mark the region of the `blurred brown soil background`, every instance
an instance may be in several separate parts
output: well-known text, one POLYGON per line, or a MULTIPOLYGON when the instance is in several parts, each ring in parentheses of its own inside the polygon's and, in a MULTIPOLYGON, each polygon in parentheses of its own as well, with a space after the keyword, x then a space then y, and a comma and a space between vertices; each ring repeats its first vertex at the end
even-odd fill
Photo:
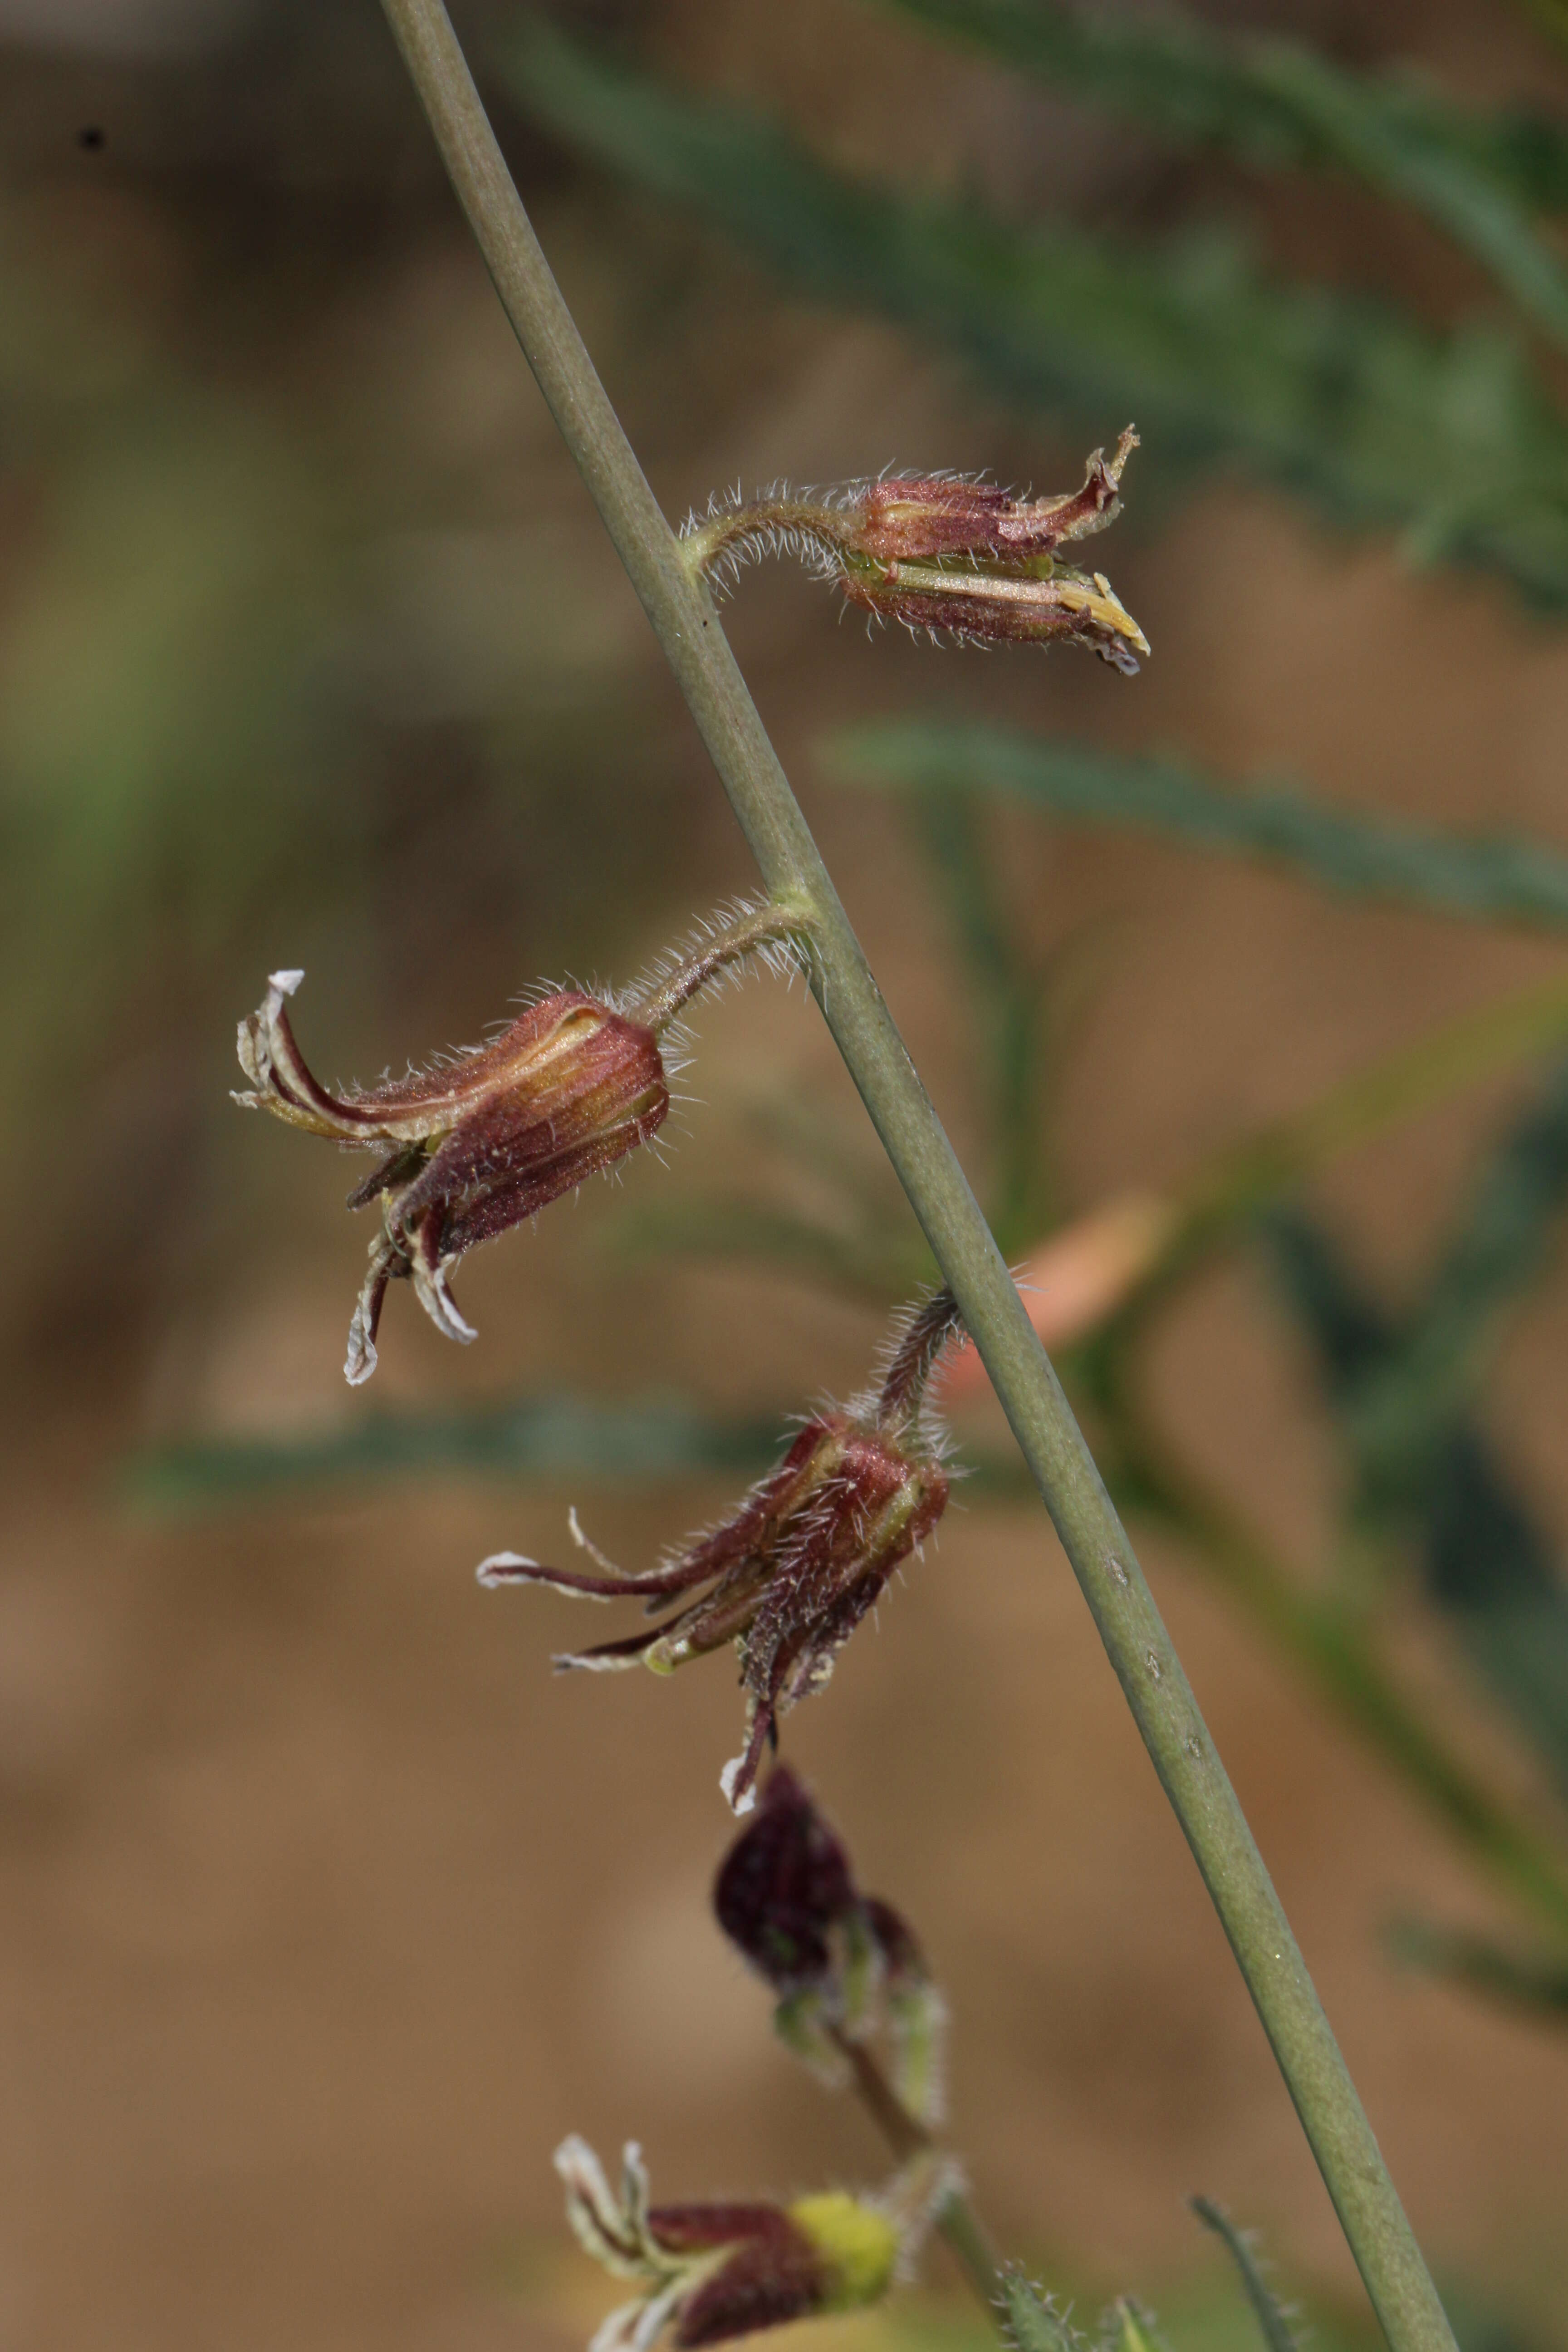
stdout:
MULTIPOLYGON (((542 1595, 481 1595, 477 1559, 501 1545, 560 1555, 571 1503, 628 1565, 731 1499, 724 1485, 411 1480, 269 1497, 171 1517, 125 1500, 123 1469, 139 1446, 199 1434, 320 1432, 382 1405, 681 1392, 726 1411, 778 1412, 863 1379, 879 1318, 784 1276, 660 1261, 625 1245, 625 1219, 686 1187, 776 1197, 757 1105, 795 1087, 872 1163, 871 1142, 813 1007, 761 985, 702 1009, 700 1050, 671 1164, 629 1169, 480 1255, 458 1286, 479 1343, 448 1349, 395 1296, 368 1396, 340 1373, 365 1236, 345 1217, 343 1167, 226 1102, 234 1024, 275 964, 303 962, 306 1050, 328 1074, 371 1076, 477 1034, 540 973, 628 978, 693 915, 752 880, 744 847, 466 243, 371 5, 137 15, 1 9, 8 259, 45 424, 9 453, 0 651, 11 695, 1 732, 90 745, 100 659, 147 675, 154 737, 171 709, 201 736, 231 674, 204 667, 199 628, 103 635, 153 605, 132 556, 166 513, 165 480, 223 514, 248 471, 280 548, 257 558, 258 627, 319 622, 342 718, 331 758, 300 786, 286 736, 247 771, 224 747, 190 753, 193 798, 211 784, 210 891, 195 856, 72 902, 67 935, 16 982, 8 1381, 11 1466, 0 1493, 1 2337, 16 2352, 484 2352, 567 2344, 614 2294, 562 2283, 556 2140, 640 2137, 657 2194, 784 2190, 877 2175, 882 2160, 859 2115, 823 2097, 773 2045, 763 1996, 721 1945, 705 1914, 710 1876, 728 1835, 719 1765, 737 1744, 739 1699, 723 1661, 667 1684, 552 1678, 550 1651, 579 1636, 572 1605, 542 1595), (144 392, 170 469, 88 426, 104 369, 144 392)), ((1354 2285, 1250 2007, 1060 1556, 1037 1509, 960 1498, 786 1744, 852 1844, 863 1879, 918 1921, 952 2000, 952 2112, 978 2197, 1009 2241, 1089 2293, 1140 2289, 1208 2262, 1183 2196, 1204 2189, 1266 2231, 1291 2280, 1334 2304, 1354 2285)), ((1175 746, 1225 777, 1288 769, 1329 802, 1567 839, 1568 645, 1490 584, 1411 573, 1384 544, 1323 534, 1262 494, 1215 486, 1183 505, 1163 498, 1159 448, 1135 458, 1124 523, 1101 544, 1155 655, 1134 685, 1093 663, 1026 652, 936 653, 837 622, 828 597, 788 572, 750 574, 731 611, 736 646, 900 1022, 962 1150, 979 1156, 966 998, 931 891, 893 807, 826 774, 821 740, 837 723, 936 703, 1116 746, 1175 746)), ((1419 2231, 1448 2274, 1489 2281, 1542 2342, 1562 2335, 1568 2049, 1559 2038, 1400 1972, 1382 1939, 1405 1910, 1489 1923, 1489 1896, 1417 1807, 1222 1606, 1190 1559, 1144 1545, 1150 1572, 1419 2231)), ((1058 1133, 1073 1206, 1178 1179, 1205 1154, 1440 1017, 1553 968, 1550 949, 1331 901, 1122 836, 1053 834, 1016 813, 991 822, 1008 891, 1029 936, 1082 966, 1058 1133)), ((890 332, 806 306, 501 118, 584 332, 672 516, 736 480, 874 472, 889 459, 1065 486, 1081 451, 890 332)), ((870 11, 701 0, 596 21, 672 70, 789 111, 838 157, 924 165, 1026 206, 1067 194, 1113 218, 1152 217, 1187 193, 1116 135, 973 70, 934 78, 929 52, 870 11)), ((1334 1474, 1306 1366, 1260 1279, 1243 1265, 1206 1282, 1148 1370, 1159 1412, 1295 1559, 1310 1563, 1334 1474)), ((1317 1198, 1392 1297, 1436 1230, 1511 1087, 1480 1089, 1356 1153, 1317 1198)), ((1457 89, 1538 91, 1552 67, 1520 19, 1478 6, 1279 9, 1352 54, 1421 54, 1457 89)), ((1568 1307, 1560 1273, 1541 1286, 1492 1389, 1492 1423, 1555 1530, 1568 1529, 1568 1307)), ((1414 231, 1408 247, 1346 195, 1278 202, 1277 251, 1296 267, 1458 299, 1414 231)), ((1482 1762, 1528 1795, 1526 1768, 1434 1638, 1413 1618, 1405 1663, 1482 1762)), ((206 577, 174 536, 156 559, 199 606, 206 577)), ((129 839, 90 805, 81 822, 112 866, 129 839)), ((462 14, 481 52, 501 12, 462 14)))

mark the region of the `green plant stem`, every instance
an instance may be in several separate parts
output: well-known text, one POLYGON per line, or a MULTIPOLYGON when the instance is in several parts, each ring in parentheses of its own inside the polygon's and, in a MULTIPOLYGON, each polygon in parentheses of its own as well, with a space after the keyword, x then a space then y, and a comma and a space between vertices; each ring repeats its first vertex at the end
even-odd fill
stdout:
POLYGON ((1121 1525, 984 1219, 891 1019, 701 584, 691 577, 595 373, 509 175, 441 0, 383 0, 386 15, 510 323, 665 651, 771 894, 809 911, 816 993, 826 1022, 966 1322, 1075 1571, 1154 1766, 1190 1843, 1278 2060, 1393 2352, 1451 2352, 1453 2336, 1283 1911, 1121 1525))
MULTIPOLYGON (((827 2032, 847 2063, 854 2089, 899 2163, 939 2147, 932 2133, 905 2108, 877 2061, 865 2046, 830 2025, 827 2032)), ((1002 2258, 961 2186, 948 2191, 936 2213, 935 2224, 994 2321, 1002 2286, 1002 2258)))
POLYGON ((1430 1803, 1454 1833, 1499 1882, 1561 1935, 1568 1931, 1568 1882, 1556 1850, 1477 1780, 1466 1764, 1412 1709, 1373 1652, 1361 1612, 1303 1590, 1238 1516, 1174 1460, 1125 1396, 1112 1394, 1101 1399, 1107 1427, 1124 1475, 1150 1509, 1194 1549, 1256 1623, 1359 1733, 1430 1803))

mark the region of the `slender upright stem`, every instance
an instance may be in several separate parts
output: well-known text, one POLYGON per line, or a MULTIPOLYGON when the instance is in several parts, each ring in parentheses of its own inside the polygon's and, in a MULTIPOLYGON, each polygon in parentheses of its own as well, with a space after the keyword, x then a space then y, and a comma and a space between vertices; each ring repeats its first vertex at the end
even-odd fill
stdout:
MULTIPOLYGON (((937 2148, 933 2135, 902 2104, 869 2049, 832 2026, 828 2033, 848 2063, 853 2087, 898 2161, 937 2148)), ((949 2189, 936 2213, 935 2225, 992 2315, 996 2313, 1001 2288, 1002 2258, 961 2186, 949 2189)))
POLYGON ((897 1031, 735 662, 706 589, 691 576, 596 373, 523 210, 441 0, 383 0, 387 16, 510 321, 678 679, 771 895, 810 910, 815 994, 978 1349, 1066 1550, 1143 1739, 1213 1898, 1394 2352, 1453 2352, 1452 2334, 1289 1927, 1124 1531, 975 1199, 897 1031))

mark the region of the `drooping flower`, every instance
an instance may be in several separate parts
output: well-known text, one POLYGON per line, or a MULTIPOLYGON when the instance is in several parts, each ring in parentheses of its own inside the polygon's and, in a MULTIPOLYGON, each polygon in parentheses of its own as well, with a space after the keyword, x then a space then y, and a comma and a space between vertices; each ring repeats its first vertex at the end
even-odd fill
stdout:
POLYGON ((689 565, 715 585, 746 563, 770 554, 795 554, 839 587, 847 604, 917 630, 969 642, 1065 640, 1086 645, 1126 675, 1135 674, 1149 643, 1102 573, 1081 572, 1059 562, 1058 550, 1108 527, 1120 510, 1120 479, 1138 436, 1129 425, 1109 462, 1100 449, 1091 455, 1080 490, 1035 499, 1016 497, 994 485, 954 475, 892 476, 849 483, 822 493, 776 490, 752 500, 716 501, 706 517, 689 519, 681 538, 689 565))
POLYGON ((345 1375, 355 1385, 374 1371, 379 1318, 389 1282, 411 1279, 420 1303, 443 1335, 465 1343, 477 1336, 451 1297, 449 1271, 468 1249, 529 1217, 656 1135, 669 1108, 668 1036, 683 1008, 719 975, 753 956, 787 955, 805 927, 789 909, 742 908, 706 927, 689 955, 667 962, 645 987, 619 1003, 574 988, 542 992, 491 1044, 458 1054, 404 1080, 335 1095, 315 1080, 299 1050, 285 1005, 304 975, 296 970, 274 973, 260 1008, 238 1026, 238 1057, 250 1085, 234 1099, 350 1149, 379 1150, 382 1161, 347 1198, 350 1209, 377 1208, 380 1224, 351 1326, 345 1375))
POLYGON ((805 1423, 778 1467, 759 1484, 730 1519, 642 1576, 622 1573, 585 1539, 573 1514, 571 1531, 602 1572, 596 1575, 556 1570, 518 1553, 500 1552, 477 1571, 482 1583, 533 1582, 593 1600, 641 1599, 651 1614, 670 1601, 680 1605, 652 1630, 556 1658, 556 1667, 608 1671, 642 1664, 661 1675, 732 1643, 738 1649, 749 1711, 746 1747, 726 1768, 720 1785, 737 1812, 750 1810, 762 1754, 780 1716, 828 1681, 837 1654, 878 1600, 894 1571, 940 1521, 950 1494, 941 1433, 927 1409, 927 1391, 936 1360, 960 1324, 956 1304, 945 1290, 902 1321, 879 1388, 847 1406, 820 1412, 805 1423))
POLYGON ((714 1913, 723 1932, 778 1996, 774 2027, 789 2048, 835 2086, 847 2077, 847 2044, 862 2042, 882 2029, 891 2048, 894 2088, 906 2111, 928 2127, 941 2117, 946 2008, 914 1934, 893 1906, 857 1887, 847 1852, 798 1778, 782 1763, 769 1775, 755 1819, 737 1838, 720 1868, 713 1892, 714 1913))
POLYGON ((638 2296, 609 2315, 593 2338, 589 2352, 647 2352, 668 2326, 672 2345, 685 2352, 803 2317, 858 2309, 877 2302, 906 2270, 952 2182, 952 2168, 937 2158, 918 2158, 875 2198, 831 2190, 782 2205, 756 2201, 649 2206, 647 2177, 636 2143, 625 2147, 619 2196, 613 2194, 593 2149, 574 2135, 555 2152, 555 2165, 565 2185, 568 2218, 582 2245, 615 2273, 639 2282, 638 2296))

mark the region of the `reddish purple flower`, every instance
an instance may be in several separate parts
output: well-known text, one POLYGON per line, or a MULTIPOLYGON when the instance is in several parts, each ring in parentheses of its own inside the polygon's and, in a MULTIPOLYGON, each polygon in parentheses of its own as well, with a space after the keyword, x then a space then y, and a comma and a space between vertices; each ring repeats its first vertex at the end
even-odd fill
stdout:
POLYGON ((1055 567, 1047 577, 1016 576, 969 566, 922 564, 899 561, 879 567, 847 571, 841 583, 846 602, 879 617, 899 622, 914 631, 970 643, 1073 641, 1085 645, 1126 676, 1139 673, 1138 655, 1151 651, 1146 636, 1115 594, 1107 577, 1055 567))
POLYGON ((854 529, 847 543, 856 551, 883 562, 933 560, 958 553, 1024 564, 1053 554, 1059 546, 1107 528, 1120 512, 1120 480, 1138 436, 1129 426, 1109 465, 1099 448, 1089 458, 1084 485, 1075 492, 1022 500, 997 487, 956 476, 885 477, 858 487, 847 505, 854 529))
POLYGON ((1071 640, 1086 644, 1123 673, 1135 674, 1149 643, 1102 573, 1079 572, 1058 562, 1059 549, 1107 527, 1120 511, 1120 482, 1137 436, 1130 425, 1108 462, 1100 449, 1091 454, 1082 488, 1071 493, 1023 499, 989 484, 952 475, 886 477, 819 494, 779 491, 752 501, 716 507, 703 521, 689 521, 682 541, 693 568, 716 583, 766 553, 798 554, 860 609, 928 633, 969 642, 1071 640))
POLYGON ((731 1518, 648 1574, 626 1576, 596 1552, 572 1520, 573 1533, 604 1572, 595 1575, 559 1570, 510 1551, 485 1560, 478 1573, 483 1583, 535 1582, 588 1599, 641 1599, 652 1614, 668 1602, 679 1605, 651 1630, 556 1659, 557 1666, 609 1671, 641 1664, 660 1674, 734 1643, 750 1706, 747 1745, 723 1773, 721 1786, 737 1812, 749 1810, 761 1756, 781 1714, 826 1684, 837 1652, 882 1593, 889 1576, 939 1523, 949 1496, 940 1435, 926 1411, 926 1391, 936 1359, 960 1322, 952 1295, 942 1291, 909 1319, 896 1339, 879 1391, 852 1405, 819 1413, 804 1426, 780 1465, 753 1490, 731 1518))
POLYGON ((804 929, 785 909, 741 909, 708 929, 692 952, 621 1005, 576 989, 550 991, 526 1008, 497 1039, 402 1080, 339 1096, 319 1085, 300 1053, 284 1003, 304 976, 298 971, 272 974, 262 1006, 239 1025, 237 1053, 251 1088, 234 1098, 349 1149, 378 1150, 382 1161, 349 1196, 350 1209, 378 1208, 380 1226, 351 1328, 345 1373, 352 1384, 367 1380, 377 1363, 375 1338, 388 1283, 408 1278, 426 1313, 447 1337, 467 1343, 476 1336, 450 1296, 449 1271, 468 1249, 529 1217, 656 1135, 668 1114, 669 1099, 665 1039, 683 1007, 721 972, 756 954, 774 952, 804 929))
POLYGON ((566 2187, 568 2219, 584 2247, 615 2273, 640 2283, 637 2298, 611 2314, 594 2336, 589 2352, 647 2352, 666 2327, 679 2351, 721 2342, 802 2317, 859 2309, 880 2299, 910 2261, 953 2177, 940 2158, 917 2159, 876 2199, 833 2191, 780 2204, 728 2202, 650 2207, 647 2177, 637 2145, 626 2147, 619 2196, 613 2194, 591 2147, 574 2135, 556 2151, 555 2164, 566 2187))

